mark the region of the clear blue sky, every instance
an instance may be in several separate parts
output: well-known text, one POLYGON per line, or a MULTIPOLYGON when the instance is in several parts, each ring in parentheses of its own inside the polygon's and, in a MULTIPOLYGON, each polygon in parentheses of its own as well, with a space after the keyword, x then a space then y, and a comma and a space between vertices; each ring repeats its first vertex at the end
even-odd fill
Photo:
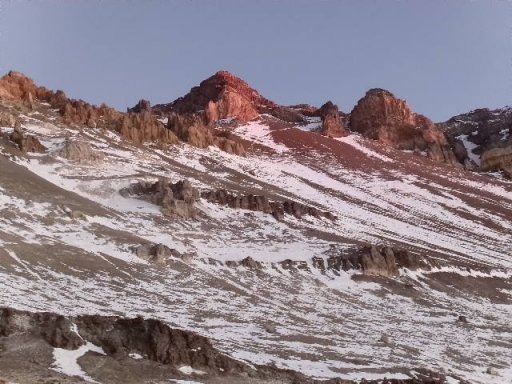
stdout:
POLYGON ((104 102, 122 110, 133 105, 141 98, 147 98, 153 103, 168 102, 187 93, 190 88, 220 69, 229 70, 247 81, 263 95, 281 104, 309 103, 318 106, 330 99, 348 112, 370 87, 385 88, 408 101, 413 109, 437 121, 479 107, 499 107, 512 104, 512 1, 413 0, 347 1, 258 0, 108 1, 12 1, 0 0, 0 73, 13 69, 23 72, 41 84, 53 89, 63 89, 68 96, 96 103, 104 102))

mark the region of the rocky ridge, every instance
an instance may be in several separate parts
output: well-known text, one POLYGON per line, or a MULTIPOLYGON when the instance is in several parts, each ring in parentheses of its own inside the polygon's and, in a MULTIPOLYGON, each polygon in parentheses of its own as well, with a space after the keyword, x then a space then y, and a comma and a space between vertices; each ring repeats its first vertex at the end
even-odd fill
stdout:
POLYGON ((207 191, 201 193, 201 197, 207 200, 207 201, 237 209, 245 209, 255 211, 259 211, 273 215, 278 220, 282 220, 285 213, 300 218, 305 215, 313 216, 317 218, 324 217, 335 221, 335 217, 332 213, 322 211, 314 207, 308 206, 295 201, 269 201, 267 197, 263 195, 256 195, 252 194, 244 195, 236 195, 222 189, 221 190, 207 191))
MULTIPOLYGON (((154 364, 154 371, 163 370, 177 378, 187 377, 182 367, 187 367, 199 377, 215 383, 226 382, 232 383, 246 381, 254 383, 311 384, 353 384, 353 381, 339 379, 321 380, 312 379, 291 370, 280 369, 273 366, 253 365, 232 358, 214 348, 208 339, 192 332, 171 328, 161 321, 139 317, 135 318, 122 318, 115 316, 85 315, 68 317, 48 312, 33 313, 6 308, 0 308, 0 341, 31 337, 33 343, 43 340, 52 347, 70 351, 86 345, 93 346, 102 353, 94 352, 94 359, 99 359, 104 361, 92 367, 90 374, 101 379, 105 383, 112 382, 109 366, 118 367, 135 355, 144 365, 146 360, 154 364)), ((392 379, 383 381, 389 384, 441 384, 446 383, 444 376, 420 368, 418 378, 402 380, 392 379)), ((123 369, 129 374, 133 369, 133 363, 125 364, 123 369)), ((11 351, 7 349, 3 354, 8 356, 11 351)), ((368 384, 382 382, 370 380, 368 384)), ((52 383, 58 383, 57 379, 53 379, 52 383)))
POLYGON ((455 153, 459 161, 469 169, 485 172, 503 172, 508 178, 512 178, 512 108, 507 107, 500 109, 492 110, 485 108, 479 109, 463 114, 452 117, 447 121, 438 125, 446 134, 449 140, 456 149, 455 153))

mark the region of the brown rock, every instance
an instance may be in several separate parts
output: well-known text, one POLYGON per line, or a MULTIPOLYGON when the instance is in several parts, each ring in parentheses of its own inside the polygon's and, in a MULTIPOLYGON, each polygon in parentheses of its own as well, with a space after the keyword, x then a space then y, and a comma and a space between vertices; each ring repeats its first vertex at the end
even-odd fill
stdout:
POLYGON ((16 124, 16 119, 12 114, 4 112, 1 112, 0 115, 0 127, 7 127, 14 128, 16 124))
POLYGON ((176 257, 180 258, 181 254, 177 250, 169 248, 163 244, 143 244, 133 249, 135 253, 139 258, 148 261, 158 264, 162 264, 166 262, 166 260, 172 257, 176 257))
POLYGON ((141 182, 135 183, 126 188, 120 190, 120 194, 126 197, 131 196, 136 196, 160 206, 161 210, 164 215, 173 217, 178 216, 184 218, 195 218, 197 214, 195 207, 195 203, 199 198, 199 192, 187 181, 180 181, 174 184, 164 177, 155 182, 141 182))
POLYGON ((7 308, 0 308, 0 336, 5 337, 15 333, 28 333, 42 337, 51 345, 56 348, 73 349, 77 348, 85 343, 81 336, 73 331, 71 321, 63 316, 45 312, 33 314, 27 312, 19 311, 7 308))
POLYGON ((328 101, 317 111, 322 120, 321 132, 324 136, 333 137, 340 137, 345 136, 349 134, 345 128, 341 120, 340 113, 337 106, 330 101, 328 101))
POLYGON ((70 139, 67 139, 61 148, 55 152, 56 155, 64 158, 69 160, 81 162, 94 162, 103 160, 104 156, 103 153, 94 150, 88 142, 70 139))
POLYGON ((180 114, 199 114, 204 120, 207 125, 221 119, 235 118, 240 122, 245 122, 253 119, 257 117, 262 109, 277 107, 274 103, 264 98, 255 90, 249 86, 246 82, 226 71, 219 71, 214 75, 207 79, 201 82, 199 86, 192 88, 188 94, 180 98, 169 104, 154 105, 153 110, 163 115, 173 112, 180 114))
POLYGON ((252 258, 249 256, 240 261, 240 265, 246 268, 253 270, 261 269, 262 267, 261 263, 256 261, 252 258))
POLYGON ((313 207, 308 206, 294 201, 270 202, 266 196, 249 194, 239 196, 232 194, 225 190, 217 190, 215 191, 205 191, 200 196, 210 202, 211 202, 237 209, 245 209, 255 211, 259 211, 273 215, 278 220, 282 220, 285 213, 300 218, 305 215, 328 218, 332 220, 337 218, 329 212, 325 212, 313 207))
POLYGON ((28 135, 24 134, 20 128, 16 128, 10 135, 9 138, 12 142, 16 143, 21 151, 26 153, 31 152, 43 153, 47 151, 47 148, 39 142, 39 141, 36 137, 32 135, 28 135))
POLYGON ((497 147, 484 151, 481 156, 481 160, 480 169, 483 171, 503 171, 507 177, 512 178, 512 145, 504 147, 497 147))
MULTIPOLYGON (((420 268, 429 269, 436 264, 431 261, 427 261, 424 257, 417 254, 413 254, 406 250, 389 247, 381 247, 373 245, 338 255, 330 256, 327 260, 327 269, 331 270, 335 272, 343 270, 361 270, 364 274, 390 277, 397 276, 400 268, 407 268, 411 270, 416 270, 420 268)), ((318 258, 313 264, 314 266, 319 265, 318 269, 324 271, 322 259, 318 258)))
POLYGON ((168 129, 174 133, 179 139, 192 145, 201 148, 206 148, 212 145, 214 145, 229 153, 240 155, 244 154, 245 150, 241 143, 235 141, 227 137, 221 131, 217 131, 204 125, 202 119, 196 116, 184 115, 180 115, 173 113, 168 116, 168 129))
POLYGON ((151 112, 151 105, 149 101, 147 100, 141 99, 135 106, 131 108, 127 108, 127 112, 130 113, 136 113, 147 112, 151 112))
POLYGON ((371 89, 366 94, 356 105, 350 115, 350 129, 360 133, 365 137, 380 141, 395 148, 404 150, 425 151, 432 160, 439 162, 445 162, 457 166, 462 166, 457 161, 444 134, 434 123, 424 116, 415 113, 410 109, 405 101, 397 98, 390 92, 382 89, 371 89))

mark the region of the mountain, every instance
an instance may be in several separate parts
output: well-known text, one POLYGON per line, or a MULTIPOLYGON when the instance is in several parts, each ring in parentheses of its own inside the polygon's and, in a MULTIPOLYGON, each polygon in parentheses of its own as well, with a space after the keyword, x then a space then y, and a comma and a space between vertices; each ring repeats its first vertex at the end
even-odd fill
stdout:
MULTIPOLYGON (((0 79, 0 356, 0 382, 106 383, 355 383, 364 380, 375 383, 508 383, 511 375, 512 259, 512 183, 500 174, 470 171, 457 143, 466 132, 464 125, 434 124, 387 91, 371 89, 350 113, 341 112, 332 102, 319 108, 307 105, 285 106, 269 101, 231 74, 220 72, 182 98, 164 106, 142 101, 126 112, 67 98, 64 93, 36 86, 28 77, 12 72, 0 79)), ((482 138, 482 151, 493 140, 482 138)))
POLYGON ((458 115, 439 125, 453 144, 458 160, 469 169, 485 172, 503 172, 506 177, 512 178, 512 108, 508 107, 494 110, 485 109, 478 109, 465 114, 458 115))

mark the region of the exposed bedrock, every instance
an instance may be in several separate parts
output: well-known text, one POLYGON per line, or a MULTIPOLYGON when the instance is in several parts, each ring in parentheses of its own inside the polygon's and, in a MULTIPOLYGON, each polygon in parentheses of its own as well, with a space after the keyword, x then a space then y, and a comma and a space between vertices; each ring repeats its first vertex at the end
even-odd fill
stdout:
MULTIPOLYGON (((273 365, 250 365, 242 361, 234 359, 214 348, 208 339, 193 332, 171 328, 160 320, 138 318, 123 318, 116 316, 86 315, 67 317, 52 313, 33 313, 6 308, 0 308, 0 337, 5 338, 27 335, 44 340, 53 347, 73 350, 87 343, 100 347, 107 356, 99 355, 98 359, 112 359, 122 362, 132 354, 141 356, 141 365, 146 360, 174 368, 176 373, 179 367, 188 366, 204 372, 204 378, 213 377, 226 377, 230 383, 244 383, 250 378, 260 379, 262 383, 278 382, 284 384, 354 384, 354 381, 334 378, 325 380, 314 379, 292 370, 278 368, 273 365)), ((415 370, 418 379, 391 379, 364 381, 369 384, 383 383, 394 384, 441 384, 446 383, 443 375, 419 368, 415 370)), ((24 349, 30 345, 23 345, 24 349)))
POLYGON ((17 120, 15 116, 10 113, 4 112, 0 112, 0 127, 5 127, 14 128, 16 124, 17 120))
POLYGON ((332 213, 320 210, 314 207, 309 206, 293 201, 286 200, 284 201, 269 201, 267 196, 250 194, 246 195, 236 195, 222 189, 218 190, 201 192, 201 197, 210 202, 236 209, 244 209, 256 211, 260 211, 266 213, 271 214, 278 220, 282 220, 285 214, 293 215, 298 218, 308 215, 319 218, 324 217, 332 220, 337 219, 332 213))
POLYGON ((385 246, 378 246, 372 245, 353 251, 330 257, 325 260, 318 257, 313 260, 315 266, 323 271, 330 270, 335 272, 353 270, 360 270, 363 274, 385 276, 398 276, 400 268, 406 268, 410 270, 425 269, 429 269, 433 266, 432 261, 423 256, 416 253, 412 253, 407 250, 385 246))
POLYGON ((47 151, 47 148, 43 145, 41 143, 38 138, 33 135, 27 134, 23 132, 21 128, 16 127, 14 131, 8 136, 9 140, 16 144, 21 151, 26 153, 31 152, 39 153, 43 153, 47 151))
MULTIPOLYGON (((348 251, 335 256, 331 256, 327 258, 316 256, 312 258, 312 263, 287 259, 276 263, 282 268, 291 272, 307 271, 311 272, 311 268, 315 268, 323 274, 330 272, 337 274, 341 271, 357 270, 366 275, 373 275, 389 277, 398 276, 400 268, 406 268, 410 270, 416 270, 420 269, 429 270, 436 264, 424 256, 402 249, 385 246, 369 246, 354 250, 348 251)), ((244 267, 251 270, 263 270, 266 264, 256 261, 249 256, 240 261, 229 261, 225 264, 229 267, 244 267)))
POLYGON ((512 108, 507 107, 499 109, 491 110, 485 108, 477 109, 473 111, 455 116, 443 123, 438 124, 438 127, 443 130, 452 144, 462 146, 459 153, 455 152, 460 162, 472 165, 469 168, 473 170, 477 170, 485 172, 490 171, 502 171, 507 177, 512 178, 512 108), (475 164, 472 159, 480 157, 480 164, 475 164), (463 139, 466 144, 464 146, 463 139))
POLYGON ((329 101, 318 109, 317 114, 321 117, 322 121, 321 132, 324 136, 333 137, 340 137, 348 135, 349 133, 343 123, 340 114, 338 107, 330 101, 329 101))
POLYGON ((54 154, 63 158, 74 161, 81 162, 96 162, 100 161, 104 159, 104 153, 97 151, 91 146, 89 142, 80 140, 70 139, 66 139, 60 148, 55 151, 54 154))
POLYGON ((274 103, 264 98, 255 90, 249 86, 246 82, 226 71, 220 71, 207 79, 201 82, 199 86, 192 88, 188 94, 168 104, 155 105, 152 110, 164 116, 171 112, 190 115, 197 114, 203 119, 206 124, 212 123, 221 119, 231 118, 235 118, 240 122, 246 122, 259 116, 259 108, 271 108, 276 106, 274 103))
POLYGON ((424 116, 413 112, 404 100, 400 100, 388 91, 381 89, 371 89, 358 102, 350 114, 350 127, 352 131, 358 132, 368 138, 380 141, 398 149, 426 152, 428 157, 437 162, 444 162, 459 167, 463 166, 457 160, 445 135, 433 122, 424 116))
POLYGON ((167 125, 168 129, 174 133, 179 139, 199 148, 206 148, 212 145, 215 145, 225 152, 240 155, 244 154, 245 150, 242 144, 232 138, 229 132, 214 129, 205 125, 201 118, 191 115, 180 115, 172 112, 168 117, 168 121, 167 125))
POLYGON ((481 156, 481 162, 480 169, 483 171, 503 171, 504 175, 512 179, 512 145, 504 147, 497 147, 489 149, 483 152, 481 156))
POLYGON ((174 249, 172 249, 163 244, 156 244, 146 243, 132 248, 133 252, 140 258, 149 262, 157 264, 164 264, 168 259, 173 258, 182 258, 181 253, 174 249))
POLYGON ((166 178, 161 178, 155 182, 138 182, 120 190, 120 194, 126 197, 136 197, 148 201, 161 207, 162 213, 167 216, 178 216, 184 218, 195 218, 197 214, 195 203, 199 198, 199 192, 192 186, 188 180, 179 181, 173 184, 166 178))

